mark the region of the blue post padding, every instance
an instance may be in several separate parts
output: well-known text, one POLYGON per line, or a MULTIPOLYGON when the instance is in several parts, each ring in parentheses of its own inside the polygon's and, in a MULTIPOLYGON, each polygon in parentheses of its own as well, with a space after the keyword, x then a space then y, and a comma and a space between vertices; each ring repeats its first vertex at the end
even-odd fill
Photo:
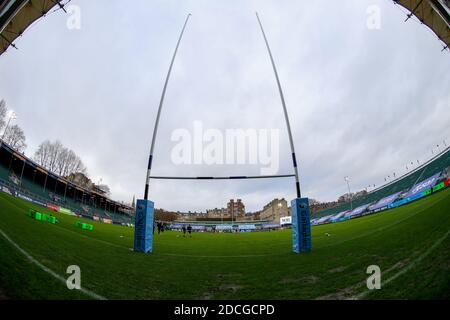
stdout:
POLYGON ((137 200, 135 218, 134 252, 148 253, 152 253, 153 231, 154 209, 154 203, 149 200, 137 200))
POLYGON ((309 202, 308 198, 298 198, 291 201, 292 224, 293 248, 294 253, 303 253, 310 252, 312 248, 311 239, 311 232, 310 215, 309 202))

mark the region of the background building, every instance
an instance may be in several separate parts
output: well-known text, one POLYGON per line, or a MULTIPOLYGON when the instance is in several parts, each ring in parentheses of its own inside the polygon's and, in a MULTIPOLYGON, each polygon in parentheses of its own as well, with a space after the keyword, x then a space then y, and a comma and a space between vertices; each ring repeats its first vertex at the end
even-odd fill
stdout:
POLYGON ((228 202, 227 207, 227 211, 230 216, 231 216, 232 220, 236 220, 237 218, 241 218, 245 216, 245 206, 241 199, 237 199, 236 201, 233 199, 232 199, 228 202))
POLYGON ((230 218, 230 215, 227 208, 215 208, 213 209, 207 210, 207 218, 212 219, 223 218, 225 219, 230 218))
POLYGON ((275 223, 280 223, 280 219, 281 217, 290 216, 290 211, 288 207, 287 202, 284 198, 280 199, 275 199, 271 201, 271 202, 264 206, 263 210, 260 213, 260 219, 275 223))

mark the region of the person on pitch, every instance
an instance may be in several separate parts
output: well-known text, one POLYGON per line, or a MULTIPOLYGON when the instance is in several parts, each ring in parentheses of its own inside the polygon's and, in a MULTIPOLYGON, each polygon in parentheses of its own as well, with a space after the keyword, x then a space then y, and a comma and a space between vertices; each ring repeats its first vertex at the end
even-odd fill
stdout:
POLYGON ((162 226, 162 223, 160 222, 158 222, 157 226, 158 232, 158 236, 161 232, 162 226))

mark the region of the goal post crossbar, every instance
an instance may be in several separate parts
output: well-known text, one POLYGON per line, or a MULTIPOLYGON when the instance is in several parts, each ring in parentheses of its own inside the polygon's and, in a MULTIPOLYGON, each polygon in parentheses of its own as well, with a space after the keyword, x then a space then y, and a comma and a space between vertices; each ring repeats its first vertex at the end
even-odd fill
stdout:
POLYGON ((265 179, 284 178, 295 177, 295 174, 283 174, 281 175, 270 175, 248 176, 215 176, 217 177, 211 176, 201 176, 193 177, 171 176, 153 176, 149 177, 152 179, 167 180, 233 180, 256 179, 265 179))

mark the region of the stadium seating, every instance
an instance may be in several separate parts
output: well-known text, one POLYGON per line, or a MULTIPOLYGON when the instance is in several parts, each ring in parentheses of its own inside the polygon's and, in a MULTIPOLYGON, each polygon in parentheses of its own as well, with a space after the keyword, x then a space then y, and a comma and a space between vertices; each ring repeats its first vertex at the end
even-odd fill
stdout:
POLYGON ((237 226, 240 231, 251 231, 256 230, 256 226, 253 224, 241 224, 237 226))
MULTIPOLYGON (((450 147, 445 152, 431 160, 414 171, 363 196, 353 199, 352 203, 354 210, 351 210, 350 203, 344 203, 335 207, 327 209, 314 213, 314 224, 321 224, 329 222, 335 222, 361 215, 367 210, 367 206, 371 210, 376 210, 382 207, 376 203, 392 195, 398 195, 394 198, 403 198, 401 194, 408 191, 419 182, 423 181, 441 171, 444 178, 450 176, 450 147)), ((50 202, 62 207, 69 209, 74 212, 90 217, 96 216, 102 219, 108 219, 118 223, 128 224, 133 222, 131 217, 115 212, 82 203, 79 199, 75 199, 70 197, 54 196, 51 190, 46 190, 40 185, 36 184, 24 175, 19 183, 17 173, 11 172, 5 165, 0 165, 0 181, 13 189, 21 192, 22 194, 45 203, 50 202)), ((259 226, 242 224, 236 229, 243 230, 254 230, 259 228, 266 229, 278 228, 279 225, 268 224, 259 226)), ((216 230, 233 230, 233 225, 222 225, 216 230)))
POLYGON ((216 230, 219 231, 231 231, 233 228, 233 226, 231 225, 217 225, 216 230))
MULTIPOLYGON (((353 207, 356 208, 367 204, 371 204, 395 193, 408 190, 418 182, 423 180, 447 169, 450 165, 450 149, 448 149, 443 154, 416 170, 380 188, 371 192, 366 195, 353 200, 353 207)), ((344 211, 350 210, 350 203, 345 203, 338 206, 324 210, 315 213, 314 217, 319 218, 331 215, 335 215, 344 211)))
POLYGON ((340 213, 339 213, 331 218, 330 221, 333 222, 338 222, 344 219, 345 219, 346 214, 350 212, 348 211, 344 211, 340 213))
POLYGON ((95 215, 101 218, 110 219, 117 223, 133 223, 132 218, 124 215, 108 211, 104 209, 97 208, 83 204, 78 200, 67 197, 64 200, 61 196, 55 197, 50 190, 44 190, 42 186, 39 186, 32 181, 22 176, 21 186, 14 183, 11 178, 11 174, 8 169, 1 165, 0 166, 0 180, 3 184, 20 193, 31 198, 45 203, 50 202, 62 207, 69 209, 73 212, 81 214, 85 216, 91 217, 95 215))

